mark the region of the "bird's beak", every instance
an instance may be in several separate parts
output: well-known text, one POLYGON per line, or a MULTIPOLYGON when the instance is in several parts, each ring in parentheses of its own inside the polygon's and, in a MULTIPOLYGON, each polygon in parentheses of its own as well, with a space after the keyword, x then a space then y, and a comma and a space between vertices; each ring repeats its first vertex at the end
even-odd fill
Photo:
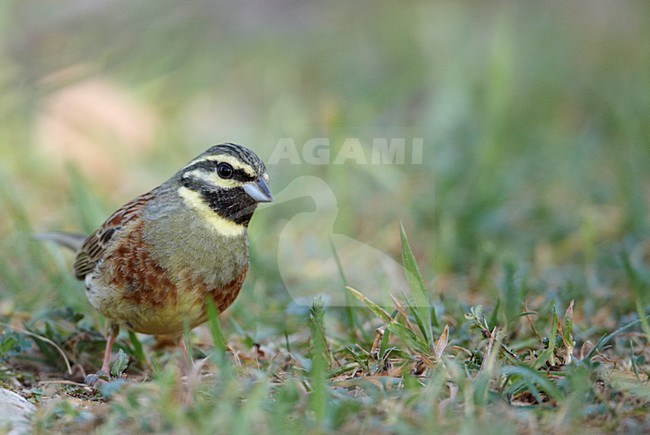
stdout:
POLYGON ((258 177, 256 180, 245 184, 243 186, 244 191, 254 200, 258 203, 263 203, 272 202, 273 200, 271 193, 267 184, 263 177, 258 177))

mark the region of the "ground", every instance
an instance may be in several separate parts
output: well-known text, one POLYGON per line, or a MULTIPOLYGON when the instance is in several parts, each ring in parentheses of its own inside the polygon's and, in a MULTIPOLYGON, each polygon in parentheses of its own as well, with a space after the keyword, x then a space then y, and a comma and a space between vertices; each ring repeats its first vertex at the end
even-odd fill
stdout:
POLYGON ((36 405, 32 423, 37 432, 153 432, 157 433, 272 432, 323 432, 646 433, 650 430, 649 364, 650 314, 650 98, 649 5, 643 2, 570 1, 559 4, 365 1, 336 4, 289 1, 241 3, 209 2, 99 2, 76 0, 63 5, 40 0, 0 3, 0 384, 36 405), (177 345, 122 331, 113 350, 113 381, 91 388, 81 382, 101 366, 105 321, 85 300, 83 285, 71 276, 71 254, 32 238, 38 232, 56 230, 89 233, 120 205, 157 185, 210 146, 227 140, 251 147, 266 161, 275 202, 258 210, 250 225, 251 266, 242 293, 229 310, 186 335, 193 361, 185 361, 177 345))

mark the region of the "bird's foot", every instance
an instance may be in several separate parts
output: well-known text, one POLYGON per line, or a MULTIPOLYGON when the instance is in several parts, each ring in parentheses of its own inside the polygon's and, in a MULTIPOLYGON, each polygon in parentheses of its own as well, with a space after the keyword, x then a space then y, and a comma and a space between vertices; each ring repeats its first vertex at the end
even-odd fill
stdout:
POLYGON ((93 387, 99 384, 108 383, 111 379, 109 373, 103 370, 99 370, 97 373, 89 374, 85 377, 84 383, 89 386, 93 387))

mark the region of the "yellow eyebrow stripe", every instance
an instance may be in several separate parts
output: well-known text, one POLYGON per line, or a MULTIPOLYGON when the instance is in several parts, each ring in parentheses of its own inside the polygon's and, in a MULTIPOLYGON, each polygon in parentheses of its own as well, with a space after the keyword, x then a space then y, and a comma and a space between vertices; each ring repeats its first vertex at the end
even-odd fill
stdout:
POLYGON ((215 161, 222 162, 230 164, 233 168, 242 170, 252 177, 255 177, 256 175, 253 169, 248 165, 243 163, 238 159, 232 156, 226 155, 210 155, 194 160, 184 167, 183 169, 187 168, 195 164, 205 161, 215 161))
POLYGON ((242 184, 241 182, 231 179, 223 179, 219 177, 217 173, 213 172, 207 172, 204 170, 197 169, 184 173, 182 178, 185 179, 189 178, 198 179, 203 181, 211 185, 226 188, 231 188, 241 186, 242 184))

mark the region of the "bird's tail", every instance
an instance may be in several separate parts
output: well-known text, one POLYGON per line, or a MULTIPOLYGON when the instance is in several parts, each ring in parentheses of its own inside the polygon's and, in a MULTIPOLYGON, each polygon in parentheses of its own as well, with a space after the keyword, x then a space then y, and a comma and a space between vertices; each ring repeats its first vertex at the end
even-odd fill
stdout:
POLYGON ((40 240, 51 241, 55 243, 71 250, 75 252, 79 252, 87 236, 80 234, 69 233, 63 232, 48 232, 44 233, 40 233, 33 236, 35 239, 40 240))

